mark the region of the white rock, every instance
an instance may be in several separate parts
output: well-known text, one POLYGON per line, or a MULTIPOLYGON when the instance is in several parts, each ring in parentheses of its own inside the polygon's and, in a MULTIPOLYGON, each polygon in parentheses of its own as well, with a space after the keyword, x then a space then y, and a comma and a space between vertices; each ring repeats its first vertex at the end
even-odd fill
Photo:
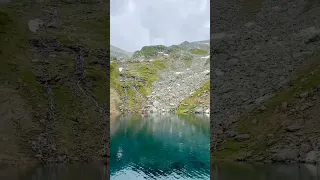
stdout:
POLYGON ((39 19, 31 19, 33 20, 29 20, 28 25, 30 31, 34 33, 36 33, 40 26, 43 25, 43 21, 39 19))
POLYGON ((210 57, 210 55, 203 57, 200 58, 203 59, 209 59, 210 57))
POLYGON ((205 70, 203 73, 207 75, 210 74, 210 70, 205 70))

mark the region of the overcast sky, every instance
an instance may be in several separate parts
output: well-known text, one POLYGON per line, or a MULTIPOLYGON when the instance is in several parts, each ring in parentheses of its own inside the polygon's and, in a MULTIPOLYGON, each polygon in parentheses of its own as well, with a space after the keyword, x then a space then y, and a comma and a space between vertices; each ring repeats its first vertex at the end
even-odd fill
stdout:
POLYGON ((140 49, 144 46, 149 45, 156 45, 160 44, 167 45, 179 44, 184 41, 190 41, 208 40, 210 36, 210 0, 111 0, 111 5, 110 9, 111 17, 111 44, 127 51, 133 52, 140 49))

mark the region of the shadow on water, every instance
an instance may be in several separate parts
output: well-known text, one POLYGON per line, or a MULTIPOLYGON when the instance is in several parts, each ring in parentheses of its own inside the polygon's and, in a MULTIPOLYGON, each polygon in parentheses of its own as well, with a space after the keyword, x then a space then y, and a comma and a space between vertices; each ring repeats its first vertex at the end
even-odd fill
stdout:
POLYGON ((211 169, 211 178, 214 180, 273 180, 320 180, 320 166, 303 164, 268 164, 270 165, 264 164, 254 164, 238 163, 234 164, 228 163, 220 163, 213 165, 213 169, 211 169))
POLYGON ((196 116, 181 116, 169 114, 164 115, 156 114, 144 117, 138 116, 123 116, 117 119, 111 121, 111 126, 110 167, 111 179, 200 179, 209 179, 210 173, 210 133, 209 118, 196 116))

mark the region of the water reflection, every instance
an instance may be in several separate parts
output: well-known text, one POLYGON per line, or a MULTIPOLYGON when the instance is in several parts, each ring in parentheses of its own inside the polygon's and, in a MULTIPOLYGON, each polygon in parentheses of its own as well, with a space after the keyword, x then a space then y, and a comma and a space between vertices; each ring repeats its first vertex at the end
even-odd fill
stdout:
POLYGON ((210 137, 209 118, 193 116, 181 116, 169 114, 156 114, 143 117, 139 116, 123 116, 115 120, 111 120, 111 125, 110 166, 111 179, 200 179, 209 179, 210 173, 210 155, 209 148, 210 137))
POLYGON ((100 164, 80 164, 78 165, 50 165, 31 167, 20 167, 4 166, 0 166, 0 179, 3 180, 90 180, 105 180, 109 179, 107 167, 100 164))
POLYGON ((290 164, 292 165, 286 164, 254 164, 238 163, 234 164, 228 163, 222 163, 224 164, 219 163, 212 166, 211 175, 212 179, 217 180, 276 180, 320 180, 320 166, 303 164, 290 164))

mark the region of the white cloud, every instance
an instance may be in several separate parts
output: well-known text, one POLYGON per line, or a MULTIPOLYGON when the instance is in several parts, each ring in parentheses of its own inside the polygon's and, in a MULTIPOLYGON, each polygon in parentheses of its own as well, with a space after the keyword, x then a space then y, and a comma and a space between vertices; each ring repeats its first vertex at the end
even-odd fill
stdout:
POLYGON ((158 45, 165 44, 165 40, 162 38, 156 38, 151 40, 151 45, 158 45))
POLYGON ((178 44, 184 41, 193 41, 209 39, 210 35, 210 13, 209 0, 128 0, 113 0, 111 3, 111 44, 129 51, 135 51, 146 45, 155 44, 162 44, 167 45, 178 44))
POLYGON ((133 0, 129 0, 128 7, 128 11, 131 13, 135 11, 136 7, 135 2, 134 4, 133 0))

